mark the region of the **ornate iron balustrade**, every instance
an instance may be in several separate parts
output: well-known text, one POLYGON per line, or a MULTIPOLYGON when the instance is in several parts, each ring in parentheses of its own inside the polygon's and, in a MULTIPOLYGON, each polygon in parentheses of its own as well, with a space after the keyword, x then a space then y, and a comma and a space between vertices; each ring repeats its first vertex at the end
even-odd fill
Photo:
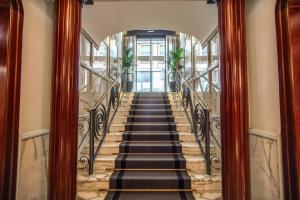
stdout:
POLYGON ((204 157, 206 165, 206 174, 211 176, 211 167, 215 169, 221 169, 220 165, 221 161, 220 155, 214 154, 213 156, 211 153, 211 145, 212 143, 217 146, 219 145, 211 127, 216 122, 218 122, 216 127, 220 128, 220 124, 218 120, 214 118, 210 118, 210 111, 203 101, 202 101, 184 78, 180 72, 176 72, 174 79, 176 83, 176 91, 181 101, 183 107, 190 122, 192 129, 201 152, 204 157))
POLYGON ((100 99, 93 107, 89 109, 89 116, 79 117, 79 129, 81 133, 81 140, 78 148, 79 152, 79 163, 80 161, 79 169, 83 169, 88 168, 89 174, 93 174, 94 162, 97 155, 101 147, 106 135, 109 131, 109 128, 119 107, 121 101, 126 91, 126 81, 122 80, 124 76, 122 75, 125 73, 121 73, 105 92, 100 99), (88 140, 89 145, 86 149, 87 144, 84 142, 88 140))

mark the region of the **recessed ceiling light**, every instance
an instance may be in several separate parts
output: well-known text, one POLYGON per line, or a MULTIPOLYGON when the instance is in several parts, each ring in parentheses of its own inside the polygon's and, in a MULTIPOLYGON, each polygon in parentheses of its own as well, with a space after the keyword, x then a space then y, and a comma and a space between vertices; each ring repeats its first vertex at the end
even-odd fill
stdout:
POLYGON ((147 32, 151 33, 156 32, 154 30, 150 30, 147 32))

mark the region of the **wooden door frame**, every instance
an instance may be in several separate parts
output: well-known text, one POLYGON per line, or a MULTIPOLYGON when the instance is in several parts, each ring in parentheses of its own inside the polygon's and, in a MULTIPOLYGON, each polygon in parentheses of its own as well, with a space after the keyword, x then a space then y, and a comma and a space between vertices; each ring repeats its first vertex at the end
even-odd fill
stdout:
POLYGON ((300 199, 300 26, 299 22, 300 18, 300 0, 277 0, 275 13, 276 17, 277 46, 278 58, 279 85, 280 99, 281 127, 282 150, 284 190, 284 194, 285 200, 291 200, 300 199))
POLYGON ((16 195, 16 183, 18 155, 19 131, 20 84, 21 80, 22 39, 23 27, 23 8, 21 0, 0 0, 0 199, 15 199, 16 195))

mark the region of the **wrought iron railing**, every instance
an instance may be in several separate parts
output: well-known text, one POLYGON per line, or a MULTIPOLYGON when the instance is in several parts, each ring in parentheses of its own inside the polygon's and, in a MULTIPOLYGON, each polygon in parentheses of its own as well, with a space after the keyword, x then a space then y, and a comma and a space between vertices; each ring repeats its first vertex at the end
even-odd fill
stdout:
POLYGON ((122 80, 124 76, 124 73, 120 73, 114 82, 109 84, 107 88, 96 103, 92 107, 88 109, 88 116, 79 116, 79 131, 83 133, 78 147, 78 154, 80 166, 79 164, 78 168, 83 169, 88 168, 89 174, 93 174, 94 168, 94 162, 97 155, 101 147, 106 135, 109 131, 109 128, 119 107, 121 101, 126 91, 126 81, 122 80))
POLYGON ((215 154, 211 154, 211 150, 212 142, 215 146, 215 137, 213 133, 211 128, 212 122, 210 116, 210 111, 206 104, 201 99, 188 83, 179 71, 173 75, 173 80, 175 80, 176 86, 176 91, 180 99, 187 116, 192 127, 192 130, 195 135, 196 140, 199 146, 201 152, 205 160, 206 166, 206 174, 211 176, 211 166, 215 169, 219 169, 219 166, 215 165, 215 163, 220 161, 220 156, 215 154))

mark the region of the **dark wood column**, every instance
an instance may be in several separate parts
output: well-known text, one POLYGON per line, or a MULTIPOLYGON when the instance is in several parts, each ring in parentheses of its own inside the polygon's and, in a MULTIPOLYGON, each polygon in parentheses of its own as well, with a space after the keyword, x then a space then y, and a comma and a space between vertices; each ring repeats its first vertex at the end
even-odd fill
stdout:
POLYGON ((56 2, 56 21, 55 44, 53 65, 52 86, 51 121, 50 147, 49 170, 49 181, 48 200, 76 200, 77 153, 77 146, 78 108, 78 101, 79 93, 78 84, 79 62, 79 46, 81 23, 81 4, 79 0, 60 0, 56 2))
POLYGON ((21 65, 23 21, 23 9, 21 0, 0 0, 0 199, 15 199, 16 187, 16 177, 17 171, 18 151, 19 123, 20 92, 21 65))
POLYGON ((300 0, 277 0, 276 11, 277 46, 278 48, 278 60, 280 92, 281 122, 282 151, 283 163, 284 187, 285 200, 291 200, 300 199, 300 0))
POLYGON ((221 57, 220 61, 221 65, 221 103, 222 157, 222 162, 223 200, 250 200, 250 181, 249 150, 248 109, 247 68, 246 47, 245 18, 244 14, 245 4, 245 0, 221 0, 218 5, 219 9, 219 22, 221 41, 221 57))

